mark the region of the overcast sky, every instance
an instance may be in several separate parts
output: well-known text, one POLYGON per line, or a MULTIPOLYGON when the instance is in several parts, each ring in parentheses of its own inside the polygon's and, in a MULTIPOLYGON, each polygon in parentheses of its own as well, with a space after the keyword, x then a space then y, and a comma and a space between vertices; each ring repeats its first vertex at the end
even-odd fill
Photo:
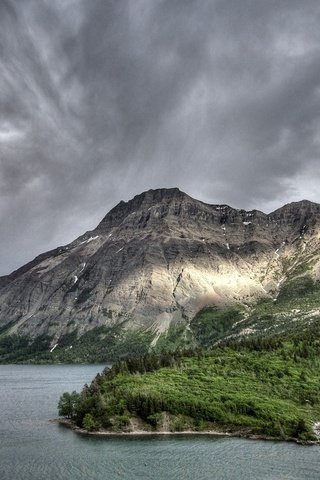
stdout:
POLYGON ((285 203, 306 198, 320 203, 320 4, 318 0, 5 0, 0 0, 0 273, 5 275, 42 252, 66 243, 95 226, 115 204, 151 188, 176 186, 194 197, 210 203, 226 203, 237 208, 256 208, 269 212, 285 203))

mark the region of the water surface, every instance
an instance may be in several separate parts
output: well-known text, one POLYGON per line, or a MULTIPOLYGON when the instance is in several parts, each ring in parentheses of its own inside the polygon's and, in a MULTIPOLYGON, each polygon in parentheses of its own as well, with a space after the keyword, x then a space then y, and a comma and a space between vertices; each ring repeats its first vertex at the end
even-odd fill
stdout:
POLYGON ((233 438, 195 437, 186 436, 110 437, 106 438, 84 437, 49 421, 57 416, 57 403, 60 395, 65 391, 80 390, 84 383, 88 382, 104 367, 100 365, 44 366, 0 366, 0 480, 111 480, 116 479, 127 480, 146 479, 169 480, 257 480, 261 479, 302 480, 320 480, 320 446, 307 447, 289 443, 267 442, 233 438))

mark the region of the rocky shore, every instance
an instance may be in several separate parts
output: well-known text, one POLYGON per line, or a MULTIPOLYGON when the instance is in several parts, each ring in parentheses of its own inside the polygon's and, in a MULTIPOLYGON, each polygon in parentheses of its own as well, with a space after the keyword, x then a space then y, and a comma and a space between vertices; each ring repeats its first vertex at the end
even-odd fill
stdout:
MULTIPOLYGON (((160 429, 160 430, 143 429, 143 428, 137 426, 133 429, 119 431, 115 431, 104 429, 100 429, 96 431, 89 431, 77 426, 71 421, 65 418, 59 418, 51 421, 67 428, 72 429, 75 433, 86 436, 106 437, 111 436, 156 436, 160 435, 169 436, 183 436, 187 435, 198 436, 212 436, 245 438, 251 440, 278 441, 293 442, 302 445, 320 445, 320 437, 316 434, 318 438, 317 440, 302 441, 296 438, 291 437, 289 438, 274 437, 260 434, 254 434, 244 430, 239 430, 231 432, 216 430, 209 430, 199 431, 193 430, 173 431, 160 429)), ((320 422, 314 426, 315 430, 317 425, 320 430, 320 422)))

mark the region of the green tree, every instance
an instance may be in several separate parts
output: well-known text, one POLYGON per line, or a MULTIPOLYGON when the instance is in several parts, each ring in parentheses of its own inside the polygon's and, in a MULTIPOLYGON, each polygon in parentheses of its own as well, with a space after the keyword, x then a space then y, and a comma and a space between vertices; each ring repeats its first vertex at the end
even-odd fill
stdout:
POLYGON ((58 412, 60 416, 63 416, 72 419, 74 418, 76 414, 77 406, 79 405, 80 395, 75 391, 74 390, 71 394, 68 392, 64 392, 61 396, 59 400, 58 407, 58 412))
POLYGON ((83 420, 83 428, 88 431, 90 432, 98 429, 98 427, 97 423, 94 418, 90 413, 86 413, 86 414, 83 420))

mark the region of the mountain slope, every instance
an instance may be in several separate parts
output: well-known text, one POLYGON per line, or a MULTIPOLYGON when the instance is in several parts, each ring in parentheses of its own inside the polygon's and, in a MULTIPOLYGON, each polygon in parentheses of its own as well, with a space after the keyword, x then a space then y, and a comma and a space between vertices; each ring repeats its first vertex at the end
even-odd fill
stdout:
POLYGON ((319 251, 320 205, 306 201, 288 204, 268 215, 256 210, 247 212, 224 205, 209 205, 194 199, 177 189, 159 189, 141 193, 128 202, 121 202, 109 212, 96 228, 67 245, 43 254, 8 276, 0 278, 0 326, 5 335, 17 334, 33 339, 42 335, 49 336, 51 348, 67 335, 80 336, 96 327, 115 329, 120 326, 127 331, 135 330, 149 332, 155 344, 160 335, 173 326, 181 325, 187 333, 192 327, 192 318, 206 306, 222 308, 239 304, 244 314, 243 321, 247 322, 248 314, 259 298, 269 299, 272 304, 286 284, 294 278, 308 274, 312 280, 318 279, 320 262, 319 251))

